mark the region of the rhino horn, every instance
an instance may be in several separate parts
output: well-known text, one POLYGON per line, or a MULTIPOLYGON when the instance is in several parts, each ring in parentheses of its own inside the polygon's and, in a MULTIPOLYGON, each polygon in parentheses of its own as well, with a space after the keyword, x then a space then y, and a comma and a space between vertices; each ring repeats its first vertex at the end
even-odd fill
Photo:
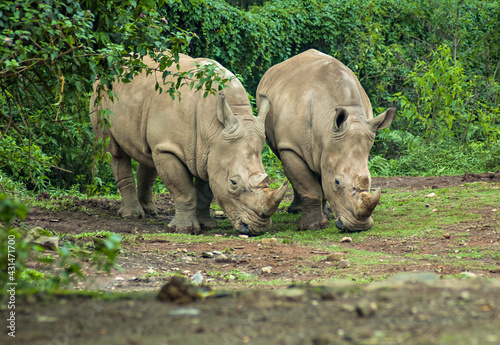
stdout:
POLYGON ((285 181, 282 186, 277 189, 273 190, 268 189, 268 193, 266 199, 267 199, 265 203, 264 212, 263 210, 265 216, 268 217, 275 213, 278 208, 281 201, 282 200, 287 189, 288 181, 285 181))
POLYGON ((265 123, 266 117, 271 107, 271 103, 269 99, 264 95, 260 94, 262 95, 259 95, 260 101, 258 116, 257 117, 260 122, 265 125, 265 123))
POLYGON ((359 220, 364 220, 370 217, 378 203, 380 199, 381 194, 381 190, 379 186, 373 194, 366 192, 362 192, 359 197, 358 202, 356 213, 356 217, 359 220))
POLYGON ((216 113, 219 120, 224 126, 226 130, 230 130, 234 127, 238 126, 238 121, 234 115, 234 114, 226 101, 224 93, 219 93, 217 101, 217 108, 216 113))
POLYGON ((256 175, 252 175, 249 179, 249 182, 251 187, 260 188, 264 188, 269 187, 270 182, 267 174, 254 174, 256 175))

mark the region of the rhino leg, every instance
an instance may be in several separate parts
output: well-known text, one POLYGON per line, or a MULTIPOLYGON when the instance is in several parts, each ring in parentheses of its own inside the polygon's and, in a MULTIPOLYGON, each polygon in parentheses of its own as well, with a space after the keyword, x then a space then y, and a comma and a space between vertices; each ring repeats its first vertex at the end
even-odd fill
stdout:
POLYGON ((204 181, 199 178, 195 178, 195 184, 197 195, 196 215, 199 223, 203 228, 212 229, 217 227, 217 221, 210 214, 210 205, 213 199, 213 193, 210 187, 208 182, 204 181))
POLYGON ((302 216, 298 226, 299 230, 309 230, 322 229, 328 227, 329 223, 323 212, 323 192, 317 176, 310 170, 308 166, 295 152, 288 150, 282 150, 280 154, 285 172, 294 187, 294 189, 299 197, 302 205, 302 216))
POLYGON ((111 164, 116 183, 122 197, 122 206, 117 213, 124 218, 140 218, 146 216, 140 204, 137 196, 135 180, 132 172, 131 159, 121 148, 117 148, 115 147, 111 164))
POLYGON ((145 213, 154 216, 159 212, 154 202, 153 193, 153 187, 156 181, 158 174, 155 168, 148 167, 143 164, 139 164, 137 171, 137 189, 138 199, 145 213))
POLYGON ((297 192, 295 188, 293 188, 294 195, 293 200, 291 204, 287 209, 287 212, 294 214, 296 214, 302 212, 302 203, 300 197, 297 192))
POLYGON ((168 231, 180 233, 192 233, 197 234, 201 232, 201 227, 197 219, 196 214, 197 193, 193 181, 193 177, 183 163, 173 154, 160 152, 154 154, 153 158, 159 174, 166 187, 171 193, 174 199, 175 213, 173 220, 168 225, 168 231))

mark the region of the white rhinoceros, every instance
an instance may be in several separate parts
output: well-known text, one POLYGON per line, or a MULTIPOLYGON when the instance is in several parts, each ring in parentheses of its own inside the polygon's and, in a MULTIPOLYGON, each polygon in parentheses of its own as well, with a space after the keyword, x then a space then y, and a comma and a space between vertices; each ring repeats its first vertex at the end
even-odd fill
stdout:
MULTIPOLYGON (((95 93, 91 101, 91 122, 97 136, 110 138, 108 149, 112 156, 111 166, 122 197, 122 206, 118 212, 123 217, 143 217, 145 213, 154 215, 157 211, 153 198, 153 187, 158 174, 173 197, 175 206, 175 216, 168 226, 168 231, 199 233, 202 227, 211 228, 218 226, 216 220, 209 215, 209 207, 214 196, 238 232, 253 235, 261 234, 271 227, 271 216, 276 210, 286 190, 286 183, 276 191, 269 188, 269 179, 265 172, 261 159, 265 136, 264 124, 267 110, 263 109, 257 117, 253 116, 251 107, 246 91, 238 79, 217 62, 202 58, 196 59, 180 54, 181 71, 194 69, 196 64, 216 64, 227 78, 232 77, 228 87, 217 96, 209 94, 205 99, 202 92, 196 92, 185 85, 180 88, 181 100, 171 98, 169 94, 159 94, 155 89, 156 82, 161 80, 161 73, 148 75, 144 73, 137 76, 129 83, 117 83, 112 87, 118 98, 112 103, 106 96, 99 107, 95 106, 95 93), (105 108, 112 111, 109 120, 111 127, 102 126, 97 110, 105 108), (137 190, 131 164, 131 158, 139 163, 137 171, 137 190)), ((158 66, 151 58, 145 58, 144 62, 153 67, 158 66)), ((178 71, 172 66, 172 74, 178 71)))
MULTIPOLYGON (((266 137, 271 148, 281 160, 286 174, 294 189, 294 200, 289 209, 290 213, 302 210, 302 217, 299 223, 299 229, 312 229, 327 228, 329 212, 325 202, 328 201, 332 209, 336 226, 340 229, 356 231, 369 229, 373 223, 371 215, 380 198, 380 189, 370 195, 371 178, 368 168, 368 155, 374 141, 376 131, 390 126, 396 110, 392 108, 374 118, 369 98, 352 71, 335 58, 311 49, 272 67, 262 77, 256 94, 266 96, 271 103, 271 108, 266 118, 266 137)), ((258 103, 259 109, 264 104, 258 103)))

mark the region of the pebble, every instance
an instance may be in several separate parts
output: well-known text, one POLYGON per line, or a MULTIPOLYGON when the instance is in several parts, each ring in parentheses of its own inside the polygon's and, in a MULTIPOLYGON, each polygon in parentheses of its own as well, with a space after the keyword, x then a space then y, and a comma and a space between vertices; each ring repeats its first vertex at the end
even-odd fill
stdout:
POLYGON ((343 237, 340 241, 341 243, 345 242, 349 242, 349 243, 353 241, 351 237, 343 237))
POLYGON ((448 233, 445 233, 443 236, 444 238, 448 239, 452 236, 448 233))
POLYGON ((244 234, 240 235, 239 236, 239 237, 245 239, 249 237, 248 235, 242 235, 244 234))
POLYGON ((435 193, 431 193, 427 195, 425 196, 427 197, 435 197, 438 195, 435 193))
POLYGON ((214 257, 214 253, 213 252, 205 251, 207 252, 202 252, 201 255, 202 258, 210 258, 214 257))
POLYGON ((339 263, 338 267, 343 268, 349 268, 351 265, 350 261, 345 259, 341 259, 339 262, 339 263))
POLYGON ((459 274, 470 278, 474 278, 478 276, 477 274, 470 272, 465 271, 463 272, 462 272, 459 274))
POLYGON ((267 274, 271 273, 272 269, 272 267, 270 266, 265 266, 267 267, 263 267, 261 270, 263 274, 267 274))
POLYGON ((219 255, 215 258, 216 263, 217 262, 224 262, 228 260, 228 259, 227 255, 223 254, 221 254, 219 255))
POLYGON ((151 274, 155 273, 156 271, 154 269, 150 268, 146 270, 146 273, 151 274))
POLYGON ((114 280, 119 281, 124 281, 124 278, 119 276, 118 276, 114 278, 116 279, 114 280))
POLYGON ((263 238, 261 242, 265 245, 269 245, 273 246, 278 244, 278 239, 276 238, 263 238))
POLYGON ((214 214, 217 218, 218 217, 224 216, 224 212, 222 211, 215 211, 214 214))

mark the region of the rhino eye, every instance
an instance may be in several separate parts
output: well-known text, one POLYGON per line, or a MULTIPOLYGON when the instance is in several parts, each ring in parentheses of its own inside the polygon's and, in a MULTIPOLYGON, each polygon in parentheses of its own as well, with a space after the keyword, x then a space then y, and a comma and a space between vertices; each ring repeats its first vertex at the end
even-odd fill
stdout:
POLYGON ((338 185, 339 187, 340 183, 339 179, 336 178, 334 182, 337 187, 338 185))
POLYGON ((231 179, 230 180, 230 181, 232 185, 232 186, 236 186, 237 184, 237 182, 235 180, 231 179))

